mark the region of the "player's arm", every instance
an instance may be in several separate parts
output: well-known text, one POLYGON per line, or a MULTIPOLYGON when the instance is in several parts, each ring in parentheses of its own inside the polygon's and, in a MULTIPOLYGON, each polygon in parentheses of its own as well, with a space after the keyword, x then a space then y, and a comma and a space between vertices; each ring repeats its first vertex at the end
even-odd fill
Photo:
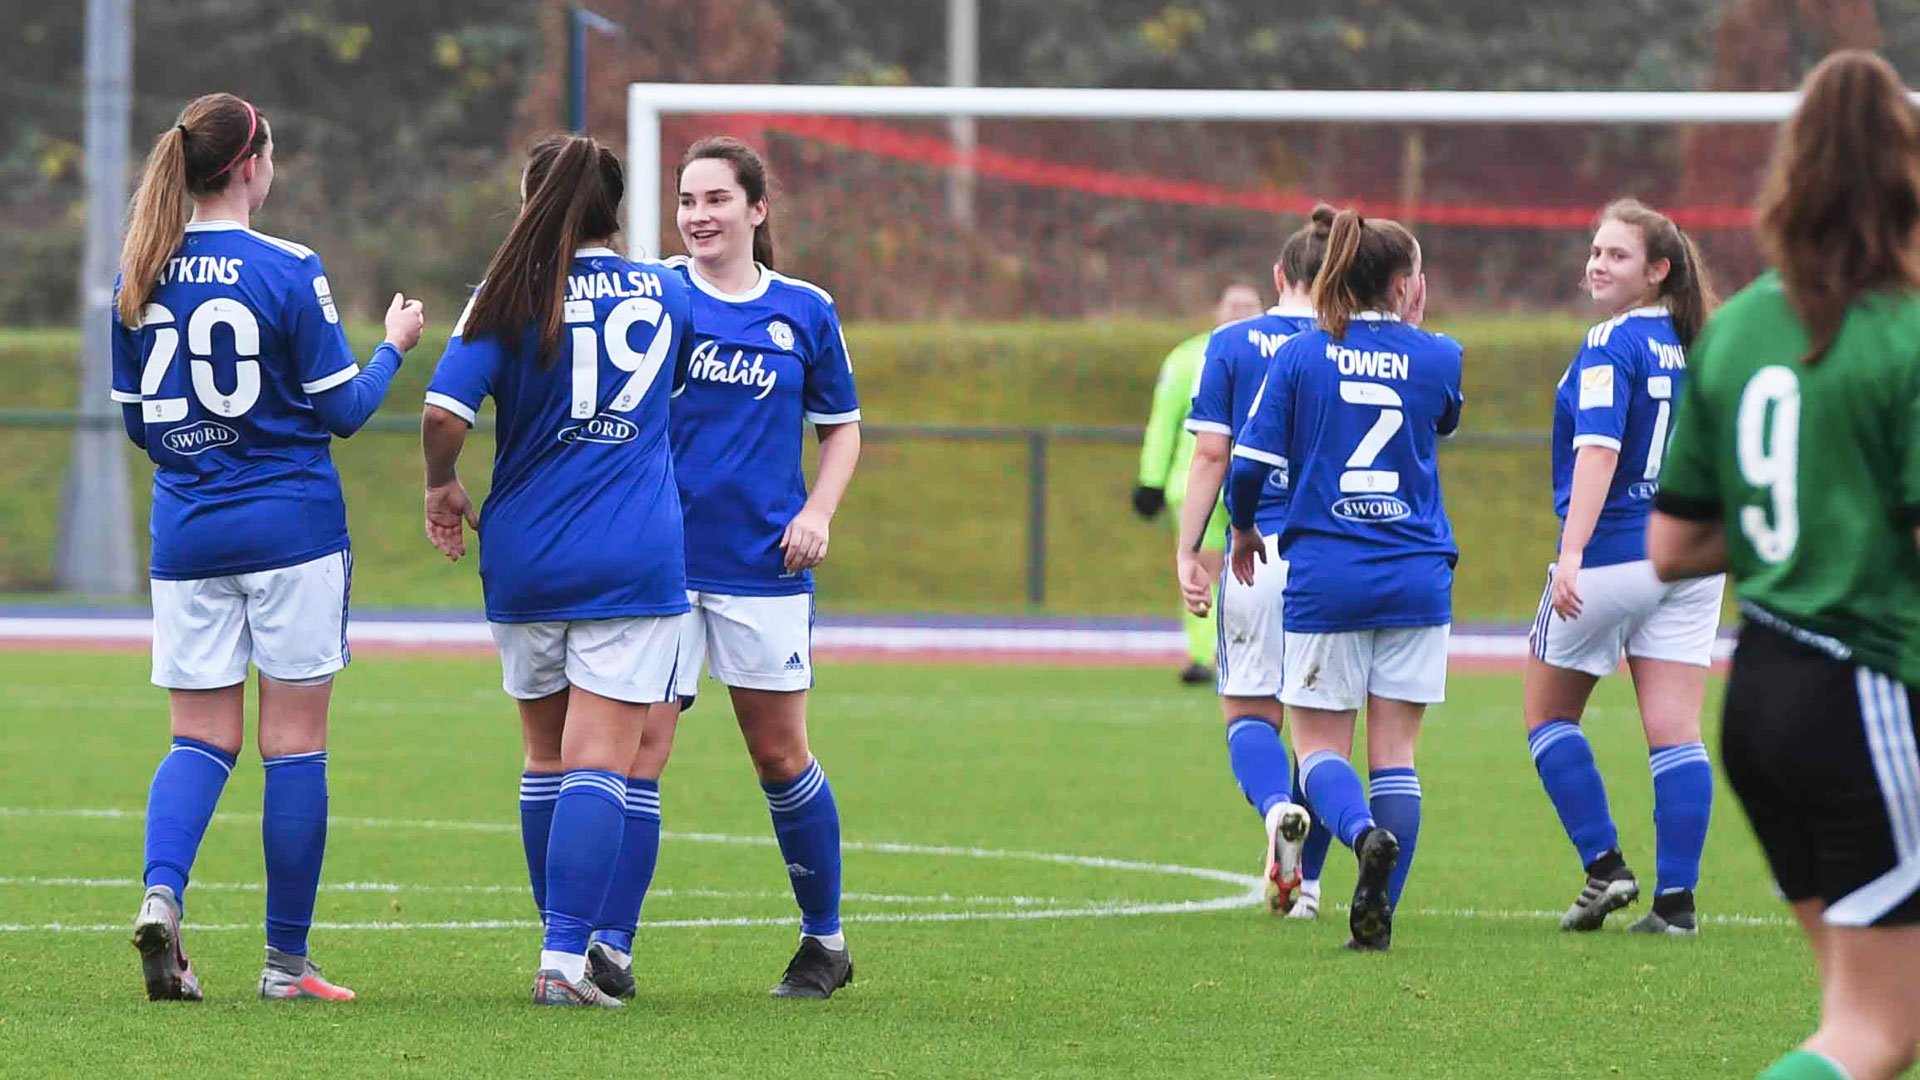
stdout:
POLYGON ((804 420, 815 425, 820 447, 816 476, 804 506, 784 530, 780 542, 785 570, 792 573, 819 565, 827 555, 831 522, 857 468, 862 445, 860 427, 861 414, 853 380, 851 363, 837 315, 830 308, 817 332, 818 354, 806 370, 802 388, 804 420))
POLYGON ((1260 491, 1275 469, 1289 470, 1286 448, 1289 437, 1293 371, 1289 346, 1283 345, 1271 360, 1248 417, 1234 443, 1227 501, 1232 529, 1231 554, 1233 572, 1237 580, 1252 585, 1255 561, 1265 562, 1265 546, 1253 524, 1260 491))
POLYGON ((1183 353, 1190 346, 1184 341, 1164 358, 1156 378, 1152 406, 1145 428, 1136 487, 1132 495, 1133 508, 1140 517, 1151 519, 1165 506, 1165 491, 1179 434, 1190 404, 1192 387, 1189 381, 1178 378, 1183 353))
POLYGON ((462 524, 479 529, 473 503, 457 476, 457 464, 468 430, 477 419, 477 408, 491 390, 492 379, 501 360, 501 347, 496 337, 468 343, 463 335, 465 320, 472 307, 471 299, 455 325, 448 346, 429 384, 422 415, 422 447, 424 462, 425 534, 430 543, 452 561, 466 553, 462 524))
POLYGON ((129 439, 142 450, 146 449, 145 426, 139 383, 141 361, 138 336, 123 325, 118 314, 118 286, 116 282, 111 322, 112 379, 111 399, 120 404, 124 428, 129 439))
POLYGON ((1647 548, 1650 561, 1660 581, 1672 581, 1727 572, 1729 561, 1723 502, 1716 463, 1716 443, 1722 434, 1703 383, 1706 372, 1698 360, 1713 328, 1708 327, 1694 345, 1695 374, 1681 392, 1648 526, 1647 548))
POLYGON ((341 325, 323 265, 317 255, 309 254, 290 276, 283 300, 282 317, 303 390, 329 432, 344 439, 357 432, 380 406, 401 363, 402 355, 417 343, 424 323, 423 306, 396 294, 386 315, 386 338, 363 368, 355 362, 341 325))
POLYGON ((1194 453, 1189 467, 1188 496, 1180 506, 1179 536, 1176 552, 1176 571, 1184 599, 1193 614, 1204 615, 1210 610, 1213 573, 1198 558, 1207 527, 1212 518, 1218 496, 1228 471, 1230 460, 1230 439, 1224 434, 1208 431, 1196 431, 1194 453))
POLYGON ((1553 608, 1562 618, 1577 618, 1584 606, 1578 590, 1578 575, 1583 565, 1585 548, 1592 538, 1618 466, 1630 392, 1628 358, 1590 345, 1577 356, 1569 377, 1576 385, 1573 445, 1575 456, 1568 506, 1551 587, 1553 608))

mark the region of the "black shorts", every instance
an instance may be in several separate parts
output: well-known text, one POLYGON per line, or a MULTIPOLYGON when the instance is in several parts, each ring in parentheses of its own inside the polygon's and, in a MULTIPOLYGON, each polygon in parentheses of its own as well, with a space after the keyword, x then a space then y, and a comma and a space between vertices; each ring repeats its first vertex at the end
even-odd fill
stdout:
POLYGON ((1840 926, 1894 926, 1920 923, 1920 752, 1916 752, 1915 691, 1890 677, 1834 657, 1772 628, 1749 621, 1742 627, 1727 690, 1721 756, 1730 781, 1753 826, 1781 891, 1789 901, 1824 900, 1828 924, 1840 926))

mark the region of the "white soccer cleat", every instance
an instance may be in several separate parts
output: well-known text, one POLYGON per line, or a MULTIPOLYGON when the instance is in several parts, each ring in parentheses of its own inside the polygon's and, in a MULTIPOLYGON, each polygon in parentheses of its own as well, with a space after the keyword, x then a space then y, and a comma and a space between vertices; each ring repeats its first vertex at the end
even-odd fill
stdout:
POLYGON ((1302 881, 1292 908, 1286 914, 1287 919, 1315 920, 1319 916, 1321 896, 1321 882, 1317 879, 1302 881))
POLYGON ((1270 911, 1277 915, 1288 915, 1295 905, 1301 885, 1301 849, 1311 825, 1311 817, 1305 808, 1289 802, 1282 802, 1269 809, 1265 821, 1267 836, 1265 855, 1266 900, 1270 911))

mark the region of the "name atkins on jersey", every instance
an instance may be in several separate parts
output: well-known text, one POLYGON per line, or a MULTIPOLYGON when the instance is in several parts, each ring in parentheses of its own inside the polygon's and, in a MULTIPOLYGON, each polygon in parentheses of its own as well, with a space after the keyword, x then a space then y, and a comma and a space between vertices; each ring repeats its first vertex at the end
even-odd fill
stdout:
POLYGON ((745 347, 729 347, 731 355, 727 355, 720 342, 714 338, 697 341, 690 363, 688 378, 718 384, 743 386, 755 391, 753 400, 758 401, 767 397, 778 383, 779 371, 771 365, 781 361, 797 365, 797 358, 790 355, 796 341, 792 329, 786 322, 775 319, 766 328, 768 339, 781 352, 770 357, 763 351, 755 351, 749 360, 745 347))

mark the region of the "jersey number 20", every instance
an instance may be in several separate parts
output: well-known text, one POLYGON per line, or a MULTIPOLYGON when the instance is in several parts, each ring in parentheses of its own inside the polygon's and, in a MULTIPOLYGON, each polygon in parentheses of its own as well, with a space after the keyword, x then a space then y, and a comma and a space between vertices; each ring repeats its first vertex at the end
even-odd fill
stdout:
POLYGON ((1771 507, 1742 506, 1738 522, 1759 557, 1768 564, 1785 561, 1796 549, 1798 532, 1797 493, 1797 464, 1800 393, 1796 373, 1782 365, 1759 369, 1742 391, 1736 419, 1736 447, 1739 470, 1748 484, 1768 490, 1771 507))
MULTIPOLYGON (((198 305, 187 320, 187 344, 192 358, 189 366, 194 393, 206 410, 230 419, 245 414, 258 400, 262 382, 258 358, 261 332, 253 312, 232 298, 216 297, 198 305), (225 323, 232 331, 234 349, 240 358, 235 365, 235 389, 230 393, 218 389, 210 359, 213 327, 225 323)), ((140 382, 142 417, 147 424, 172 423, 186 419, 189 410, 187 397, 158 398, 163 382, 177 354, 180 336, 173 313, 161 304, 148 303, 142 310, 142 325, 155 327, 153 349, 143 364, 140 382)))

